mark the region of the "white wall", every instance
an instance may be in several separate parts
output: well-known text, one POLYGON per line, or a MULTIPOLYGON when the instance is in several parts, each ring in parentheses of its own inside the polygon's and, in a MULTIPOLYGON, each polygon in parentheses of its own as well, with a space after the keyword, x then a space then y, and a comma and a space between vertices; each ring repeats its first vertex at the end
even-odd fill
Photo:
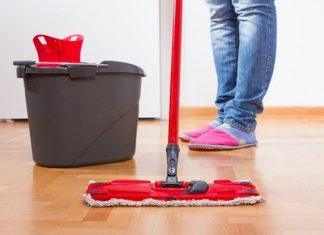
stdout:
POLYGON ((181 93, 181 106, 214 106, 216 86, 216 80, 213 62, 213 57, 211 47, 209 24, 209 10, 204 0, 185 0, 184 3, 183 14, 182 61, 181 93))
MULTIPOLYGON (((158 116, 161 108, 161 116, 166 119, 168 110, 170 69, 170 60, 172 17, 172 10, 173 0, 143 0, 139 3, 131 0, 122 0, 129 5, 127 9, 123 9, 121 1, 107 0, 82 0, 82 13, 68 10, 81 2, 76 0, 62 1, 56 1, 55 6, 47 7, 52 1, 34 1, 13 0, 8 2, 0 2, 0 9, 1 50, 0 59, 1 77, 0 92, 0 111, 5 112, 5 116, 0 118, 18 118, 26 114, 22 81, 16 78, 15 70, 11 63, 15 60, 36 58, 31 39, 36 33, 45 32, 62 37, 71 32, 71 27, 76 32, 80 32, 87 28, 92 32, 86 35, 86 42, 83 49, 85 60, 97 62, 103 59, 121 59, 141 65, 143 60, 146 65, 141 66, 148 71, 149 77, 143 79, 143 91, 141 101, 146 100, 149 104, 153 103, 149 99, 159 100, 160 91, 156 83, 149 84, 160 77, 161 93, 161 107, 154 102, 153 107, 148 109, 158 116), (131 29, 132 44, 126 44, 127 37, 117 38, 113 36, 119 34, 117 25, 122 21, 124 25, 130 24, 136 19, 138 23, 136 27, 125 27, 124 33, 131 29), (160 35, 157 21, 147 21, 147 17, 158 17, 157 5, 158 1, 160 5, 160 35), (95 46, 103 42, 107 42, 105 49, 95 53, 89 52, 95 46), (146 43, 157 49, 160 38, 160 57, 156 49, 150 50, 146 43), (95 45, 92 42, 103 36, 106 37, 95 45), (72 14, 65 25, 65 15, 72 14), (141 30, 145 30, 146 34, 135 34, 141 30), (21 106, 17 114, 17 102, 21 106), (125 15, 119 14, 119 12, 129 12, 125 15), (109 27, 114 29, 106 34, 109 27), (148 39, 141 42, 141 38, 148 39), (98 14, 105 11, 107 14, 98 14), (48 27, 47 22, 52 22, 48 27), (12 102, 9 106, 8 100, 12 102), (137 7, 142 11, 138 12, 137 7), (136 47, 131 45, 140 45, 136 47)), ((324 0, 310 0, 307 5, 303 0, 277 0, 278 22, 278 49, 276 65, 272 84, 264 101, 267 106, 324 106, 324 61, 322 57, 324 50, 324 32, 322 22, 324 22, 324 0)), ((181 98, 181 106, 213 106, 217 86, 210 44, 209 25, 209 12, 204 0, 184 0, 181 98)))
POLYGON ((147 75, 142 81, 142 90, 140 102, 140 117, 160 117, 160 57, 159 52, 160 46, 159 23, 159 0, 82 0, 58 0, 54 1, 44 0, 12 0, 0 2, 0 30, 1 34, 0 53, 0 118, 27 118, 23 84, 23 80, 16 78, 15 68, 11 62, 15 60, 37 60, 37 54, 31 39, 37 34, 44 33, 55 37, 62 38, 71 34, 78 33, 84 35, 85 39, 82 50, 81 57, 82 61, 96 63, 106 60, 117 60, 136 64, 144 69, 147 75))
POLYGON ((171 67, 170 63, 171 53, 171 44, 172 42, 171 35, 173 16, 172 14, 173 10, 173 1, 160 0, 160 59, 160 85, 161 101, 160 105, 161 109, 161 118, 166 119, 168 118, 169 110, 169 99, 170 77, 170 71, 171 67))
POLYGON ((324 60, 323 56, 324 52, 324 29, 323 25, 324 19, 324 0, 309 0, 306 5, 304 0, 277 0, 278 26, 278 39, 277 58, 275 70, 272 83, 268 95, 265 99, 265 105, 273 105, 312 106, 324 106, 324 60))
MULTIPOLYGON (((268 93, 264 101, 265 105, 270 106, 324 106, 324 60, 322 55, 324 54, 324 29, 323 25, 324 19, 324 0, 310 0, 306 3, 302 0, 276 0, 278 19, 278 38, 277 59, 273 79, 268 93)), ((181 101, 181 106, 213 106, 216 88, 217 86, 212 56, 211 51, 209 29, 209 12, 204 0, 184 0, 182 64, 181 101)), ((168 91, 162 90, 163 98, 167 95, 168 91)))

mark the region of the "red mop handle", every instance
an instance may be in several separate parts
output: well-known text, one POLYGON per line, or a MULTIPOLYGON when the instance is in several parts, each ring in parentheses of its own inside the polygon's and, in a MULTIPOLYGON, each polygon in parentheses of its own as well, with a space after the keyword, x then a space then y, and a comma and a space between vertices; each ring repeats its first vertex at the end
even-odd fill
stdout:
POLYGON ((173 21, 172 44, 171 70, 170 89, 169 117, 169 125, 168 140, 168 144, 178 144, 178 137, 179 115, 179 108, 180 86, 181 60, 181 46, 182 24, 182 0, 174 0, 174 10, 173 21))

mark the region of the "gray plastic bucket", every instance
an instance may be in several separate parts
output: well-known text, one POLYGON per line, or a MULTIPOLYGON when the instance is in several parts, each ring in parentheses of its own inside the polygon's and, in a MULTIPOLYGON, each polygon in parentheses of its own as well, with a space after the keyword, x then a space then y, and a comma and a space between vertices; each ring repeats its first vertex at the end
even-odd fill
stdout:
POLYGON ((135 153, 138 113, 141 85, 141 78, 146 75, 141 68, 131 64, 113 61, 105 61, 100 64, 63 64, 57 67, 44 67, 23 61, 13 63, 17 66, 17 77, 24 79, 25 90, 33 159, 37 165, 49 167, 75 167, 124 161, 132 158, 135 153))

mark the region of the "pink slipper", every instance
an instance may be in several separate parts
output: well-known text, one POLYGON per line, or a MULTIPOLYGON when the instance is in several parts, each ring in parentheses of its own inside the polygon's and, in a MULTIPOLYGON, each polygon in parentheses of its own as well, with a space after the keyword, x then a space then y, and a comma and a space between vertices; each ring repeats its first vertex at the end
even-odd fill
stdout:
POLYGON ((202 135, 210 131, 215 128, 215 127, 209 124, 206 124, 206 125, 198 129, 193 131, 185 132, 179 134, 179 139, 184 142, 188 142, 195 138, 197 138, 202 135))
POLYGON ((257 143, 254 132, 250 133, 246 133, 232 127, 225 123, 220 126, 204 134, 197 138, 191 140, 188 146, 190 150, 206 151, 211 150, 226 150, 242 148, 256 145, 257 143))

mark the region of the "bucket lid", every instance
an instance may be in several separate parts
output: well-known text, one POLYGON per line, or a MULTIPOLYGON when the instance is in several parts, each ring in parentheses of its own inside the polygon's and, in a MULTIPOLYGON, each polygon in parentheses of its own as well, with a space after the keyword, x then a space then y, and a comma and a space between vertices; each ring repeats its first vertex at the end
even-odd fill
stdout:
POLYGON ((17 78, 25 78, 25 74, 68 74, 72 78, 81 78, 94 77, 98 74, 105 73, 124 73, 138 75, 144 77, 146 75, 143 69, 135 65, 128 63, 116 61, 103 61, 99 64, 87 63, 73 63, 41 62, 37 63, 34 61, 14 61, 13 64, 17 66, 17 78))

